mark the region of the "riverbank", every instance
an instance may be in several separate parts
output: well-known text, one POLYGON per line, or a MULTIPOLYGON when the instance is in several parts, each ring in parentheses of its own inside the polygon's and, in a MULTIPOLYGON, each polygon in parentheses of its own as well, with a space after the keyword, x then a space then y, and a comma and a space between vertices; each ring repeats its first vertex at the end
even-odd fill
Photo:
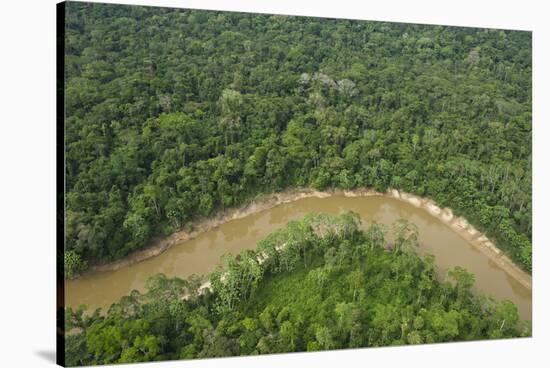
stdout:
POLYGON ((383 196, 393 198, 410 204, 415 207, 423 209, 446 224, 476 248, 483 253, 500 268, 515 280, 528 289, 532 290, 532 280, 530 276, 516 265, 482 233, 477 230, 462 217, 456 217, 449 208, 440 208, 430 199, 423 198, 412 194, 392 189, 384 193, 365 188, 361 188, 350 190, 333 190, 319 191, 307 188, 294 188, 279 193, 263 194, 243 206, 222 211, 212 218, 200 219, 194 222, 191 231, 182 230, 164 238, 155 241, 145 248, 137 251, 119 260, 104 264, 92 266, 84 272, 76 276, 75 278, 98 272, 114 271, 156 256, 173 246, 192 239, 203 233, 215 228, 224 223, 245 217, 255 213, 270 209, 278 205, 312 197, 324 198, 336 195, 352 197, 383 196))

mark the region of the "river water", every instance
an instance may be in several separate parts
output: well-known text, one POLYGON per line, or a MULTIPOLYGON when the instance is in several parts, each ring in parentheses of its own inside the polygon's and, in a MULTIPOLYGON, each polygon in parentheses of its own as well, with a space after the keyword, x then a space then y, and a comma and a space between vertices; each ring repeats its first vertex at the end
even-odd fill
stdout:
POLYGON ((460 266, 474 274, 476 281, 474 286, 476 290, 499 299, 508 299, 515 303, 522 319, 531 319, 531 291, 512 278, 493 261, 473 246, 462 236, 449 226, 423 209, 393 198, 379 196, 357 197, 346 197, 341 194, 325 198, 305 198, 256 213, 243 218, 230 221, 199 235, 194 239, 175 245, 156 257, 113 271, 90 274, 83 277, 65 282, 65 297, 67 306, 75 307, 84 304, 91 308, 106 308, 134 289, 142 291, 148 277, 156 273, 163 273, 169 277, 176 276, 184 278, 192 274, 204 274, 213 270, 223 253, 237 253, 242 250, 255 248, 257 242, 276 229, 284 226, 288 221, 300 218, 309 212, 319 212, 337 214, 345 209, 360 213, 364 226, 373 221, 389 225, 399 218, 404 218, 418 225, 420 243, 419 254, 434 254, 436 266, 442 272, 453 266, 460 266))

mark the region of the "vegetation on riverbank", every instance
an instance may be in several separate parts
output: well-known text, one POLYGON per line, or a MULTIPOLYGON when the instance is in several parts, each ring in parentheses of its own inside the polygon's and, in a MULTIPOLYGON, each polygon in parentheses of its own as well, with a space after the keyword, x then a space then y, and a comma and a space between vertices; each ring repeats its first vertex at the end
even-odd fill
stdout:
POLYGON ((193 275, 187 280, 166 278, 163 274, 152 277, 144 294, 135 291, 112 306, 106 315, 83 313, 83 309, 66 311, 67 326, 78 331, 66 337, 67 365, 83 365, 303 351, 427 343, 530 336, 530 326, 519 321, 516 307, 508 300, 498 303, 487 297, 472 295, 473 276, 460 267, 449 270, 444 281, 437 280, 432 257, 421 258, 411 251, 417 244, 417 229, 405 220, 398 220, 390 230, 374 223, 365 231, 360 231, 358 215, 348 212, 337 216, 309 215, 276 231, 258 243, 257 249, 244 251, 237 256, 227 255, 209 278, 213 287, 197 292, 205 280, 193 275), (391 249, 386 249, 385 233, 391 230, 395 241, 391 249))
POLYGON ((220 209, 241 204, 258 193, 274 192, 295 186, 312 186, 318 189, 368 187, 384 192, 389 186, 432 198, 442 207, 449 207, 492 238, 528 271, 531 267, 531 34, 526 32, 216 12, 69 2, 67 6, 66 47, 66 240, 65 271, 69 275, 88 265, 118 259, 146 245, 153 236, 172 233, 198 216, 210 216, 220 209))

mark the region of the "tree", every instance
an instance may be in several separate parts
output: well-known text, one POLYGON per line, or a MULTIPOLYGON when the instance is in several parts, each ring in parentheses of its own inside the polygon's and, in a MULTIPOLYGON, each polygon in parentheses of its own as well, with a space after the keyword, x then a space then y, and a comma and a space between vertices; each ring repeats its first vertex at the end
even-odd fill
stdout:
POLYGON ((284 352, 295 351, 298 335, 298 330, 294 324, 290 321, 284 321, 281 325, 279 332, 279 336, 281 337, 281 351, 284 352))
POLYGON ((330 331, 328 327, 321 327, 316 330, 315 337, 317 342, 320 348, 324 350, 329 350, 334 348, 335 344, 330 331))
POLYGON ((357 300, 356 299, 358 289, 359 289, 363 282, 363 275, 361 271, 359 270, 354 270, 356 271, 352 271, 348 276, 347 279, 353 292, 353 301, 357 300))
POLYGON ((369 245, 371 250, 375 248, 382 248, 384 245, 385 234, 386 230, 384 225, 373 222, 368 228, 365 234, 369 245))
POLYGON ((490 333, 491 338, 500 338, 513 336, 515 327, 517 326, 519 318, 518 317, 517 308, 512 302, 505 300, 497 304, 494 308, 494 322, 490 328, 490 333))
POLYGON ((350 347, 354 347, 361 346, 361 339, 358 339, 361 329, 361 311, 355 304, 351 303, 338 303, 335 308, 335 312, 337 316, 338 320, 338 325, 339 329, 347 335, 345 340, 350 347))
POLYGON ((447 271, 447 277, 451 278, 454 282, 454 286, 458 296, 459 301, 464 302, 472 297, 471 291, 471 287, 474 285, 475 279, 474 275, 468 272, 464 268, 456 266, 447 271))
POLYGON ((447 312, 439 310, 432 311, 430 322, 434 331, 438 337, 438 341, 454 341, 455 338, 459 336, 459 321, 460 315, 456 310, 452 310, 447 312))
POLYGON ((64 265, 65 277, 71 277, 87 268, 87 262, 82 260, 80 256, 76 251, 72 250, 64 251, 64 265))
POLYGON ((407 221, 406 219, 400 219, 393 223, 393 228, 395 239, 395 244, 394 248, 397 253, 404 251, 402 250, 410 249, 419 245, 418 240, 418 229, 416 225, 407 221))
POLYGON ((228 146, 228 135, 232 143, 234 133, 237 132, 241 124, 241 110, 243 102, 242 95, 237 91, 229 89, 224 89, 219 100, 221 108, 221 118, 220 123, 225 133, 225 145, 228 146))
POLYGON ((307 276, 307 280, 311 282, 315 285, 318 290, 322 291, 323 289, 324 284, 328 281, 330 275, 328 270, 327 269, 323 267, 319 267, 314 269, 309 272, 307 276))

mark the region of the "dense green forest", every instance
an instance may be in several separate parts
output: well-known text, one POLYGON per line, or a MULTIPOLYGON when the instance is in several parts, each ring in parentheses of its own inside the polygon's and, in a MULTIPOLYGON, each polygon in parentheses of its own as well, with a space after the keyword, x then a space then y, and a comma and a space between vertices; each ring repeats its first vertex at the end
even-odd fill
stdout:
MULTIPOLYGON (((69 2, 67 6, 65 66, 66 228, 65 274, 80 272, 86 265, 114 260, 147 245, 151 239, 187 227, 194 218, 211 216, 219 210, 244 203, 258 194, 292 187, 339 188, 370 187, 384 192, 389 186, 432 198, 441 206, 448 206, 483 231, 527 271, 531 270, 531 32, 248 14, 69 2)), ((234 342, 215 327, 211 331, 232 346, 234 342)), ((378 336, 379 341, 405 341, 407 337, 378 336)), ((306 348, 301 336, 285 347, 306 348)), ((394 256, 378 254, 381 260, 394 256)), ((197 308, 197 322, 203 318, 197 308)), ((344 282, 335 276, 333 283, 344 282)))
POLYGON ((257 249, 242 251, 238 256, 226 255, 210 277, 212 289, 198 289, 204 280, 194 275, 187 280, 157 275, 149 279, 146 293, 134 292, 112 305, 106 315, 85 313, 83 308, 74 311, 69 308, 66 314, 68 328, 75 331, 66 338, 67 364, 72 366, 129 362, 212 357, 443 342, 531 336, 529 324, 519 321, 516 306, 509 301, 497 302, 489 298, 472 294, 473 276, 458 266, 449 270, 442 281, 438 280, 432 257, 421 258, 412 251, 418 244, 416 226, 404 220, 398 220, 392 227, 394 243, 390 250, 385 247, 386 228, 374 223, 361 232, 359 215, 346 211, 338 216, 311 214, 276 231, 258 243, 257 249))

